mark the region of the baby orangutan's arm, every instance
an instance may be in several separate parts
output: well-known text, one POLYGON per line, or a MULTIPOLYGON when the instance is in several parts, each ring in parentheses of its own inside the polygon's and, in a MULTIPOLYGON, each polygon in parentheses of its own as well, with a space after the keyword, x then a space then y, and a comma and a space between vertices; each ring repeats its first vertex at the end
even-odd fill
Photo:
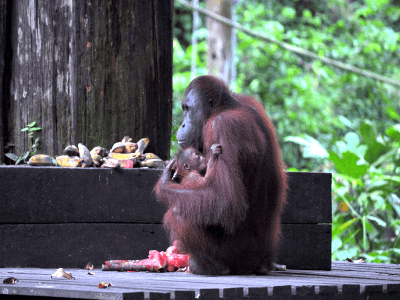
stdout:
POLYGON ((211 147, 210 152, 210 156, 209 161, 207 166, 207 170, 205 176, 205 181, 211 180, 213 176, 215 173, 215 169, 217 166, 216 162, 218 157, 218 155, 222 154, 222 146, 219 144, 213 144, 211 147))

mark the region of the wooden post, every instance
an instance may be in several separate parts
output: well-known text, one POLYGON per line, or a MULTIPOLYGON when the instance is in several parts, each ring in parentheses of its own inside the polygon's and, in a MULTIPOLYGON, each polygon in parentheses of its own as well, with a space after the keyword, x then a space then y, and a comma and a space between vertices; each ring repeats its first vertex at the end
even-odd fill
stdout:
POLYGON ((7 1, 0 1, 0 164, 4 163, 3 162, 4 152, 4 129, 3 110, 3 106, 5 106, 5 102, 3 90, 4 80, 5 62, 6 44, 7 10, 7 1))
POLYGON ((35 120, 42 129, 39 136, 43 147, 38 151, 52 156, 62 154, 63 149, 69 144, 84 143, 89 149, 98 145, 109 148, 128 134, 135 141, 145 137, 151 139, 147 151, 155 153, 165 160, 169 155, 172 107, 172 15, 173 1, 150 0, 150 1, 123 0, 75 1, 28 1, 16 0, 13 5, 12 38, 13 64, 12 62, 11 103, 8 113, 10 122, 9 141, 14 142, 18 154, 30 147, 26 134, 20 133, 22 128, 35 120))
MULTIPOLYGON (((209 48, 207 60, 208 66, 208 73, 224 80, 229 86, 230 80, 229 76, 230 62, 230 58, 231 28, 211 18, 207 17, 208 42, 208 46, 209 48)), ((231 0, 207 0, 206 9, 229 19, 231 18, 231 0)))

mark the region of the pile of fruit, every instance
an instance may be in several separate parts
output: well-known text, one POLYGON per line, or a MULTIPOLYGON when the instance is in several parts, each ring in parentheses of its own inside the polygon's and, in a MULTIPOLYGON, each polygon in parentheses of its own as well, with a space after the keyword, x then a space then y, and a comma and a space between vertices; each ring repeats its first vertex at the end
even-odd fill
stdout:
POLYGON ((131 142, 133 140, 126 135, 121 142, 115 143, 109 151, 99 146, 93 148, 90 152, 85 145, 79 143, 77 148, 75 145, 70 145, 65 148, 63 155, 56 157, 55 162, 53 158, 47 155, 40 154, 31 157, 28 164, 34 166, 51 166, 56 164, 62 167, 93 167, 112 168, 116 169, 121 167, 123 168, 146 167, 161 169, 165 168, 165 162, 153 153, 144 153, 149 143, 149 138, 144 138, 135 143, 131 142))

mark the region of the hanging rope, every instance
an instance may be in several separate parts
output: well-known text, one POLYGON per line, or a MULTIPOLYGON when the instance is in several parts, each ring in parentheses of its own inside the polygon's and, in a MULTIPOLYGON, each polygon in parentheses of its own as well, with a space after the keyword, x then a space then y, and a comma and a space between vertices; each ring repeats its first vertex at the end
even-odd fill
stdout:
POLYGON ((238 29, 247 34, 254 37, 277 45, 282 48, 303 56, 304 56, 319 60, 327 64, 332 65, 341 69, 352 72, 371 78, 390 84, 395 86, 400 87, 400 81, 389 78, 373 72, 358 68, 352 65, 345 63, 332 59, 320 56, 308 50, 283 42, 277 40, 273 38, 262 35, 246 28, 236 22, 232 22, 226 18, 199 7, 196 7, 187 2, 183 0, 175 0, 178 2, 188 7, 193 10, 195 10, 224 24, 238 29))

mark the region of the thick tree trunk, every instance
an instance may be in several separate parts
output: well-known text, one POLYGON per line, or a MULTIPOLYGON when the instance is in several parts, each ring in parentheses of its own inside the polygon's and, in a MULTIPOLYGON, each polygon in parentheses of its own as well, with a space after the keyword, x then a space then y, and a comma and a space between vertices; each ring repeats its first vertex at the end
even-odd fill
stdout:
POLYGON ((128 134, 135 142, 144 137, 151 139, 147 152, 154 152, 165 160, 169 154, 172 106, 172 0, 166 1, 154 0, 148 1, 124 0, 75 1, 71 0, 41 1, 29 1, 15 0, 13 7, 12 35, 13 65, 12 63, 11 104, 9 111, 9 140, 16 144, 15 152, 20 153, 31 146, 25 134, 19 131, 34 120, 42 129, 39 136, 43 146, 38 152, 53 155, 60 155, 68 144, 76 144, 80 142, 91 148, 98 145, 109 148, 128 134))
POLYGON ((7 12, 7 1, 0 1, 0 164, 3 163, 4 151, 4 139, 3 116, 3 108, 4 102, 3 87, 3 83, 5 63, 4 57, 5 55, 6 32, 7 12))
MULTIPOLYGON (((217 21, 207 17, 208 43, 208 73, 222 79, 229 84, 230 62, 230 58, 231 28, 217 21)), ((231 0, 207 0, 206 7, 208 10, 227 18, 231 19, 231 0)))

